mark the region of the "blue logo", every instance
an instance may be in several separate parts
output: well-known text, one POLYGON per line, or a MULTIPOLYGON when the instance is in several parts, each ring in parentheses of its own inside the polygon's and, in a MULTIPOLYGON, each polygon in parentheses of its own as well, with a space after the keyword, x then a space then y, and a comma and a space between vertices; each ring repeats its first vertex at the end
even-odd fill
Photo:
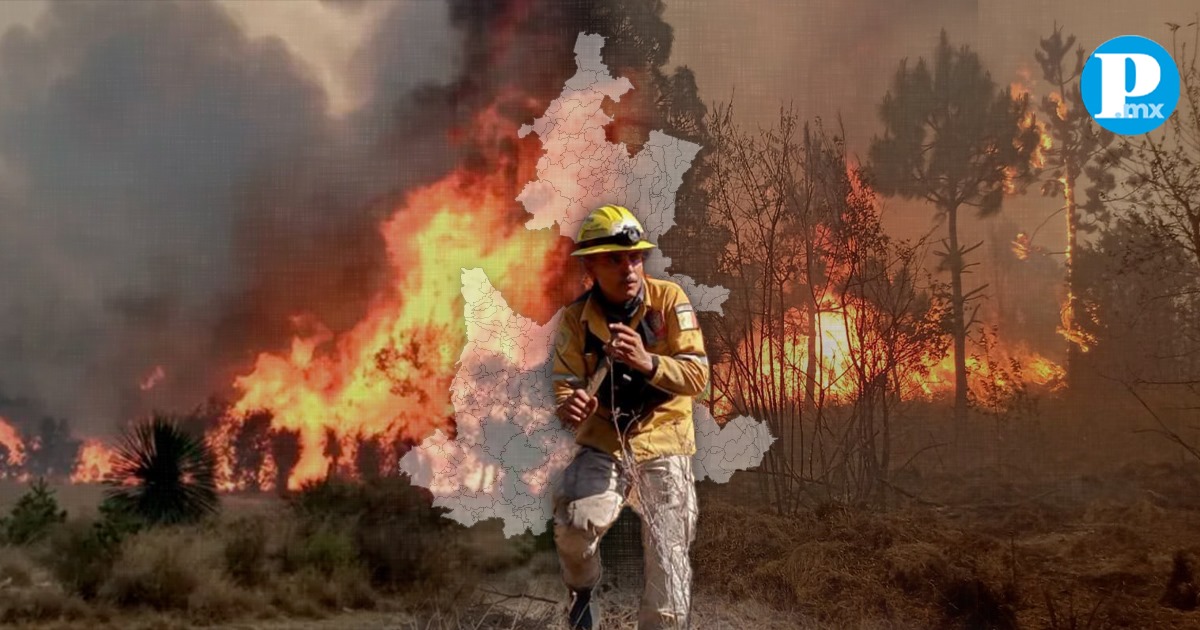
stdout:
POLYGON ((1117 134, 1126 135, 1144 134, 1161 126, 1174 111, 1180 96, 1180 75, 1174 61, 1166 50, 1156 42, 1140 36, 1126 35, 1109 40, 1097 48, 1085 65, 1081 77, 1081 95, 1087 111, 1100 126, 1117 134))

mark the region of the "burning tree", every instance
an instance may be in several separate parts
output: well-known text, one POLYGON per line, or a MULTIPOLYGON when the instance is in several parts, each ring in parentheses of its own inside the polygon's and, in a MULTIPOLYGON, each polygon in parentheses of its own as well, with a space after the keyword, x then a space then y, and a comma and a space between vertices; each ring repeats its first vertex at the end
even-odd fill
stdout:
POLYGON ((289 477, 300 459, 300 449, 301 445, 299 432, 285 429, 274 429, 269 434, 269 446, 275 474, 274 485, 274 490, 281 493, 286 491, 289 477))
POLYGON ((827 498, 870 499, 886 477, 890 462, 890 425, 901 397, 911 391, 928 359, 945 351, 938 325, 940 315, 920 277, 920 249, 890 240, 882 231, 871 190, 861 183, 862 171, 848 163, 843 140, 818 125, 801 127, 793 114, 784 112, 777 127, 750 135, 731 122, 732 107, 725 107, 710 118, 711 152, 707 155, 709 220, 730 235, 730 243, 717 261, 718 271, 733 289, 722 318, 713 322, 709 356, 714 356, 712 404, 718 416, 749 415, 765 420, 779 440, 764 462, 763 491, 780 512, 793 513, 812 489, 822 488, 827 498))
POLYGON ((1065 258, 1067 297, 1062 309, 1060 333, 1069 341, 1067 363, 1069 375, 1079 351, 1087 351, 1092 342, 1076 322, 1084 308, 1079 300, 1080 292, 1075 271, 1079 232, 1095 232, 1103 206, 1097 203, 1099 190, 1112 187, 1112 177, 1094 163, 1111 144, 1115 135, 1097 126, 1083 104, 1079 81, 1087 55, 1073 35, 1063 37, 1062 27, 1055 25, 1053 33, 1041 41, 1035 55, 1043 73, 1043 78, 1054 90, 1042 99, 1040 108, 1051 145, 1044 149, 1046 177, 1041 188, 1042 195, 1062 197, 1064 204, 1057 212, 1065 212, 1067 231, 1065 258), (1086 175, 1093 183, 1088 202, 1081 208, 1077 193, 1081 176, 1086 175), (1067 61, 1073 52, 1074 61, 1067 61))
POLYGON ((234 478, 239 486, 252 490, 260 490, 265 483, 261 473, 269 448, 269 433, 273 414, 262 410, 249 413, 243 421, 234 440, 235 458, 234 478))
POLYGON ((885 126, 884 136, 871 141, 870 156, 877 189, 885 194, 928 201, 935 206, 937 219, 947 222, 947 237, 939 268, 950 272, 950 330, 954 344, 955 392, 955 418, 960 425, 967 415, 968 393, 965 346, 969 328, 976 322, 974 311, 968 319, 965 311, 985 287, 965 288, 963 276, 969 271, 966 256, 981 244, 962 246, 959 236, 960 209, 974 206, 983 217, 999 213, 1004 196, 1031 178, 1031 159, 1040 139, 1029 114, 1027 98, 1014 99, 1009 88, 998 89, 976 54, 965 46, 954 50, 943 31, 930 68, 923 57, 912 67, 903 60, 878 111, 885 126))

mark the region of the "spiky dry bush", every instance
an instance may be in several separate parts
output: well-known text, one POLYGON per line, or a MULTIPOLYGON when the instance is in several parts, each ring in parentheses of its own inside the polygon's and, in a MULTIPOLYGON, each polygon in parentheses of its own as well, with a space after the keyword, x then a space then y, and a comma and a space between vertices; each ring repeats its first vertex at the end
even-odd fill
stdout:
POLYGON ((115 455, 112 476, 107 482, 111 487, 107 495, 112 504, 125 512, 136 515, 151 525, 197 522, 205 516, 215 513, 218 508, 215 480, 215 458, 203 439, 184 430, 178 420, 169 416, 157 414, 148 420, 134 425, 123 437, 115 455))

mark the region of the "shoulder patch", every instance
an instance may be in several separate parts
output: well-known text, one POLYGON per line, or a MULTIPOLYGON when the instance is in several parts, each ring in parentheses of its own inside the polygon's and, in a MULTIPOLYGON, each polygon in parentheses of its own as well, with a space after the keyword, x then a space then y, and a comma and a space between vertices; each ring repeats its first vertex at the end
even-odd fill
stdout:
POLYGON ((679 325, 681 331, 693 330, 698 328, 698 322, 693 308, 691 304, 686 302, 676 306, 674 310, 678 321, 679 325))

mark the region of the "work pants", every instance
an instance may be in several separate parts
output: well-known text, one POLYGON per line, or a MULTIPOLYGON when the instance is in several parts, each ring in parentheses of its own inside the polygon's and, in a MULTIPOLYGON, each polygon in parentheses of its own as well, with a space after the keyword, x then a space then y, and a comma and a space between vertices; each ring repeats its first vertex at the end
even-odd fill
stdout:
POLYGON ((656 458, 630 466, 618 462, 603 451, 581 446, 554 491, 555 540, 565 585, 574 590, 591 589, 599 583, 601 572, 599 541, 614 523, 627 501, 641 519, 645 583, 639 613, 638 630, 688 628, 691 575, 689 548, 694 540, 697 508, 691 456, 675 455, 656 458))

